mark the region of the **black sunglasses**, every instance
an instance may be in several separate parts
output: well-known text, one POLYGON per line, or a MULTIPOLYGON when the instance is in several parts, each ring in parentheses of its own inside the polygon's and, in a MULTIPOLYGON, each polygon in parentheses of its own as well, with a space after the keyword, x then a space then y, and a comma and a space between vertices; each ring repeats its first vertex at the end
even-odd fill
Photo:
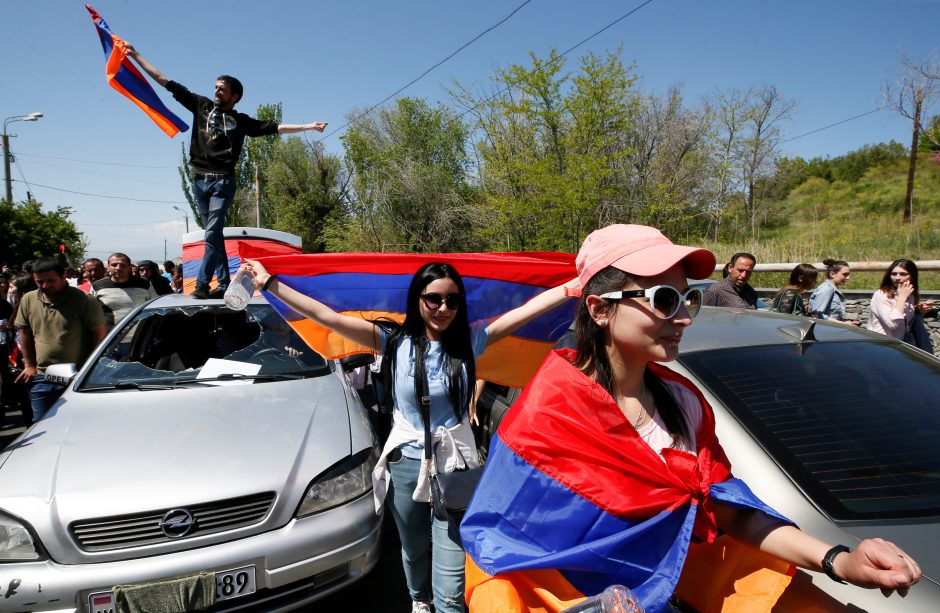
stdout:
POLYGON ((446 305, 448 309, 455 310, 462 306, 463 302, 463 297, 459 294, 454 293, 444 296, 438 293, 427 293, 420 296, 429 310, 436 310, 440 309, 442 305, 446 305))

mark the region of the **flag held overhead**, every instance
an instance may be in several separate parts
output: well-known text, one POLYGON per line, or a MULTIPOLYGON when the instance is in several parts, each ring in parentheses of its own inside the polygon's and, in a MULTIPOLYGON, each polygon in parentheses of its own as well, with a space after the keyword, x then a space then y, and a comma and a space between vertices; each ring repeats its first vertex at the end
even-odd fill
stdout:
POLYGON ((189 126, 166 107, 146 79, 127 57, 126 43, 119 37, 114 35, 105 21, 90 5, 86 4, 99 36, 106 59, 106 77, 110 86, 128 98, 139 107, 171 138, 180 132, 188 130, 189 126))

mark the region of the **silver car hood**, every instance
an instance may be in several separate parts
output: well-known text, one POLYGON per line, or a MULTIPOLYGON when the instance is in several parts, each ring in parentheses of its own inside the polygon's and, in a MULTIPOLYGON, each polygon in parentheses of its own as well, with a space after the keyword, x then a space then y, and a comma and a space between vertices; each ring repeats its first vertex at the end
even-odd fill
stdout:
POLYGON ((347 406, 326 406, 325 401, 345 403, 346 391, 335 375, 310 379, 218 387, 202 386, 169 390, 66 393, 47 418, 37 424, 0 456, 0 509, 30 520, 44 542, 57 540, 54 534, 65 535, 71 521, 149 511, 270 491, 278 493, 278 508, 285 524, 293 512, 306 486, 316 475, 351 453, 349 416, 347 406))

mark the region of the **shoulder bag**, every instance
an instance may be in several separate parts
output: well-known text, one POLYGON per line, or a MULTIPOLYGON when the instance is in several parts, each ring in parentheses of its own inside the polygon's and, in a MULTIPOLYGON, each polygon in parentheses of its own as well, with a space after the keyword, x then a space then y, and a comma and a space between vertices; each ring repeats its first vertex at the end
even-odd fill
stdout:
POLYGON ((431 401, 428 390, 425 366, 425 356, 427 341, 425 337, 415 338, 415 392, 420 408, 425 428, 425 444, 424 457, 431 463, 430 478, 431 499, 435 517, 440 520, 447 520, 459 541, 459 526, 483 472, 482 466, 443 473, 438 472, 432 450, 433 440, 430 428, 430 407, 431 401))

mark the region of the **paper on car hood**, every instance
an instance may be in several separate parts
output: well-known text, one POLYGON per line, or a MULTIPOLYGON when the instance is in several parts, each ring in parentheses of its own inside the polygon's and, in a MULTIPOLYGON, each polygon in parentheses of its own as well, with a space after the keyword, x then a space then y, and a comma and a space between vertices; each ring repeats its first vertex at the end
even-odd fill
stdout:
POLYGON ((44 503, 54 508, 55 522, 64 526, 73 520, 133 513, 269 491, 281 492, 298 481, 301 489, 320 472, 350 453, 350 434, 344 389, 332 375, 311 379, 228 387, 200 386, 162 391, 128 391, 66 394, 48 418, 38 423, 13 449, 0 471, 0 506, 15 514, 18 502, 44 503))

